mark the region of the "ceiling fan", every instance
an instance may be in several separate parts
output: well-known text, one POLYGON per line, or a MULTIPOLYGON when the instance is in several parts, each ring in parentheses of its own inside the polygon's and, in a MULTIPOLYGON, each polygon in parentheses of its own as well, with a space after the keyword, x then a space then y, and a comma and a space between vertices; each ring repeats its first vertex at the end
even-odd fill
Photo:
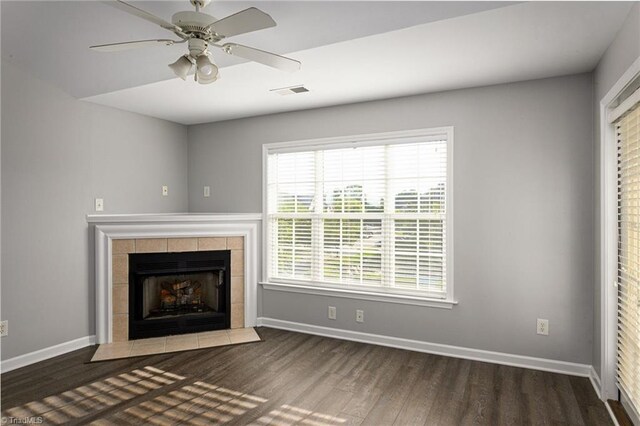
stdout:
POLYGON ((210 84, 218 79, 218 68, 212 60, 209 48, 215 47, 228 54, 251 60, 274 68, 290 72, 297 71, 301 65, 299 61, 272 53, 235 43, 219 44, 224 39, 234 36, 276 26, 275 21, 266 13, 254 7, 248 8, 220 20, 199 10, 208 6, 211 0, 189 0, 195 8, 195 12, 189 11, 175 13, 172 17, 171 23, 139 8, 120 0, 103 2, 157 25, 174 33, 181 40, 160 39, 133 41, 90 46, 93 50, 101 52, 112 52, 156 45, 170 45, 187 42, 189 53, 182 56, 175 62, 168 65, 176 75, 184 80, 195 64, 195 80, 201 84, 210 84))

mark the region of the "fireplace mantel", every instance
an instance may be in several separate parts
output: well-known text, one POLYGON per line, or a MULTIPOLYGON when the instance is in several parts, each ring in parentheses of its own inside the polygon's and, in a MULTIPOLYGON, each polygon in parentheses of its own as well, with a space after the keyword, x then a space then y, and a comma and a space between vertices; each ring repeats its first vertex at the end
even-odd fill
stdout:
POLYGON ((128 214, 106 215, 87 215, 87 222, 95 228, 95 274, 96 296, 96 343, 109 343, 113 341, 112 328, 112 290, 113 286, 112 267, 112 239, 191 238, 221 237, 240 236, 244 237, 244 262, 245 268, 244 291, 244 327, 256 326, 257 306, 257 284, 259 280, 260 261, 258 252, 262 214, 241 214, 128 214))

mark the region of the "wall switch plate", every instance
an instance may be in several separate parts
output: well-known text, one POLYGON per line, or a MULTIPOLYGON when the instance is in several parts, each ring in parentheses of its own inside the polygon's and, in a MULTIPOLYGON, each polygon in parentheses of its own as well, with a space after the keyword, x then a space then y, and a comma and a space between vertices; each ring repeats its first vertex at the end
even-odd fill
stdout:
POLYGON ((164 185, 166 186, 162 186, 162 195, 164 196, 168 196, 168 186, 164 185))
POLYGON ((364 321, 364 311, 362 310, 356 310, 356 322, 363 323, 364 321))
POLYGON ((0 321, 0 337, 3 337, 8 336, 8 320, 3 320, 5 321, 0 321))
POLYGON ((210 187, 208 186, 204 186, 203 196, 206 197, 210 197, 210 187))
POLYGON ((537 334, 540 335, 549 335, 549 321, 546 319, 537 319, 537 334))
POLYGON ((328 318, 332 320, 335 320, 337 316, 336 307, 330 306, 328 308, 328 318))
POLYGON ((95 201, 95 210, 96 212, 103 211, 104 209, 104 200, 101 198, 96 198, 95 201))

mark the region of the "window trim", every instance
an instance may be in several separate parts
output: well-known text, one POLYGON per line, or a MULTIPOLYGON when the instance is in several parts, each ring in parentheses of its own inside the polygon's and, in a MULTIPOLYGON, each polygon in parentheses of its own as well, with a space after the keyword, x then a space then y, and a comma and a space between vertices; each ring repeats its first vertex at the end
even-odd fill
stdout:
POLYGON ((263 217, 262 244, 262 275, 265 281, 259 283, 266 289, 311 294, 316 294, 365 300, 371 300, 451 309, 457 302, 454 298, 454 220, 453 185, 454 129, 452 125, 446 127, 428 128, 398 131, 301 140, 296 140, 262 144, 262 213, 263 217), (423 142, 430 139, 436 140, 444 137, 447 141, 446 212, 446 252, 445 256, 446 272, 446 289, 445 298, 430 297, 421 292, 387 292, 383 290, 368 290, 334 286, 323 283, 277 279, 269 280, 268 273, 269 256, 267 231, 268 215, 267 185, 268 155, 276 153, 308 151, 312 149, 329 149, 423 142))
POLYGON ((616 376, 617 338, 617 241, 617 151, 615 129, 613 124, 609 122, 609 115, 615 108, 617 99, 636 78, 640 78, 640 58, 637 58, 599 102, 599 117, 600 131, 599 138, 600 160, 599 168, 600 174, 600 223, 600 275, 599 279, 600 293, 600 397, 604 402, 608 399, 618 400, 618 390, 616 376))

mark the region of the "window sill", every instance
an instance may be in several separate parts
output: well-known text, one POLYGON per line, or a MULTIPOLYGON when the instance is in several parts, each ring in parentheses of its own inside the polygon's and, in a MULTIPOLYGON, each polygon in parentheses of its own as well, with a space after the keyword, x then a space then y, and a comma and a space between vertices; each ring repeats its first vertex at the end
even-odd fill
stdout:
POLYGON ((431 307, 445 309, 452 309, 458 302, 454 300, 430 298, 412 295, 398 294, 392 294, 351 289, 343 289, 323 287, 318 286, 273 282, 260 282, 264 289, 269 290, 318 295, 373 301, 420 306, 431 307))

